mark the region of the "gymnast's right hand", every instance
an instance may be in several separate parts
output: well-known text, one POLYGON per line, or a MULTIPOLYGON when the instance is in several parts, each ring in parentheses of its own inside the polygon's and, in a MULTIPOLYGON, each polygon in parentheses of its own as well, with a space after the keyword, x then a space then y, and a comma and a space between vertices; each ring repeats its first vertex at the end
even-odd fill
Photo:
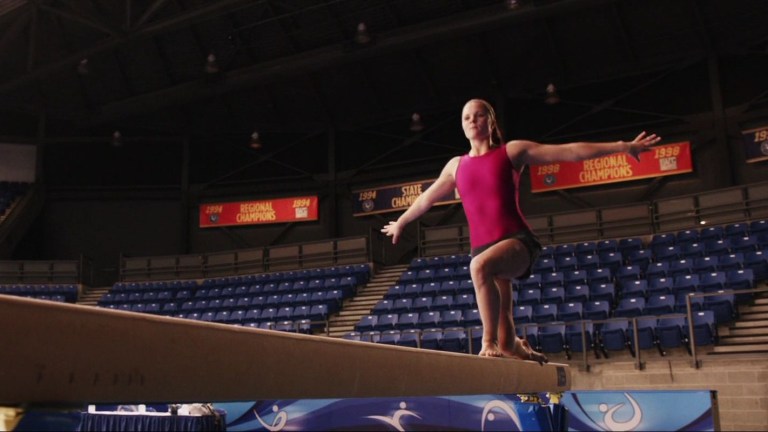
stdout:
POLYGON ((381 232, 387 235, 392 237, 392 244, 396 244, 398 241, 402 231, 403 227, 396 221, 390 221, 385 227, 381 229, 381 232))

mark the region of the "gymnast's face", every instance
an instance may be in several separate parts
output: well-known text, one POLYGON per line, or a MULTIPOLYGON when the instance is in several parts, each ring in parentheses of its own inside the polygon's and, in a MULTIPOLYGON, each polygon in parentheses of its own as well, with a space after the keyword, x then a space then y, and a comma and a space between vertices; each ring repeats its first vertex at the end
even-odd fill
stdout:
POLYGON ((464 107, 462 113, 462 125, 466 138, 470 140, 487 139, 490 135, 492 125, 488 111, 485 105, 481 102, 477 100, 470 100, 464 107))

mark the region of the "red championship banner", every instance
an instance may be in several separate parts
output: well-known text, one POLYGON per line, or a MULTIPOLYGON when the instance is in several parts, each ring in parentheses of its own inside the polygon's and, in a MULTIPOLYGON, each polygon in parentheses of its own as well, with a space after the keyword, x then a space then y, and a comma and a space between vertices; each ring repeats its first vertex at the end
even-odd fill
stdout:
POLYGON ((200 205, 200 228, 242 225, 249 225, 309 221, 314 221, 318 219, 318 196, 308 196, 306 197, 294 197, 255 201, 249 201, 218 203, 206 203, 200 205))
POLYGON ((532 192, 540 192, 635 180, 639 179, 687 173, 693 171, 690 147, 690 142, 679 142, 651 147, 649 151, 641 153, 639 162, 626 153, 618 153, 598 158, 575 162, 562 162, 543 165, 531 165, 530 173, 532 192))

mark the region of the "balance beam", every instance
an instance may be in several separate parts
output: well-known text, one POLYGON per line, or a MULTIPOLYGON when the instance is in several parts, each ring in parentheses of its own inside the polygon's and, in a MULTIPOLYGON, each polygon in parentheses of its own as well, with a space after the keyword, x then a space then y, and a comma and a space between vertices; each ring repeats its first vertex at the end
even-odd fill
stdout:
POLYGON ((134 403, 248 401, 264 399, 352 398, 560 392, 570 389, 571 376, 567 365, 552 363, 542 366, 534 362, 384 345, 236 326, 0 295, 0 326, 3 330, 3 352, 0 356, 0 404, 35 403, 134 403))

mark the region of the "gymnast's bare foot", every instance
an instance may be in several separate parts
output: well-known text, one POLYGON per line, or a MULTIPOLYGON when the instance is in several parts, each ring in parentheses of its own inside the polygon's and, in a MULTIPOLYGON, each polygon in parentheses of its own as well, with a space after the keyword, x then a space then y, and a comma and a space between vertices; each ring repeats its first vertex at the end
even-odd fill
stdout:
POLYGON ((503 355, 502 351, 501 351, 496 343, 492 342, 483 342, 482 347, 479 353, 479 356, 492 357, 502 357, 503 355))
POLYGON ((503 349, 502 351, 505 356, 517 359, 535 361, 542 365, 548 362, 548 358, 544 355, 533 350, 527 340, 522 338, 516 337, 514 343, 513 349, 503 349))

